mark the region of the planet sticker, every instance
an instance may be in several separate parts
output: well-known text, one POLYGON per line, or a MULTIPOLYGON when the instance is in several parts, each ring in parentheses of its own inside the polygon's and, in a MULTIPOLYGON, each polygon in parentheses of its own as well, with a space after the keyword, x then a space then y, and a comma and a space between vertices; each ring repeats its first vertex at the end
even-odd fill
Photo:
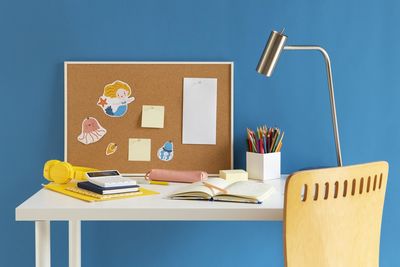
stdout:
POLYGON ((116 152, 118 147, 117 144, 113 143, 109 143, 106 149, 106 154, 107 156, 115 153, 116 152))

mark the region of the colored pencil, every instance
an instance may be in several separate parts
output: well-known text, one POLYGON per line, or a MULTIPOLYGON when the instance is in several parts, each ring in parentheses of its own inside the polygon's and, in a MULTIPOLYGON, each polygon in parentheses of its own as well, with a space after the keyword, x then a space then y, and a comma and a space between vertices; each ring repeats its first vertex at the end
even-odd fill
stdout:
POLYGON ((255 132, 247 127, 247 150, 250 152, 259 153, 263 154, 267 153, 280 152, 282 145, 282 140, 284 136, 284 132, 279 129, 280 128, 272 127, 269 128, 265 125, 256 128, 255 132))

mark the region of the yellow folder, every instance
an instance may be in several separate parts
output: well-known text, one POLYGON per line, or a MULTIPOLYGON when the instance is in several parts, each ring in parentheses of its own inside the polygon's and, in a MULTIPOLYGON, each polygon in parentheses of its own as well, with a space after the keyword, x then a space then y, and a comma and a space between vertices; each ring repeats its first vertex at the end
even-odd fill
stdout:
POLYGON ((61 184, 51 183, 44 185, 43 184, 44 188, 75 198, 89 202, 103 201, 108 200, 121 199, 134 197, 154 195, 159 193, 155 191, 150 190, 140 187, 139 192, 126 193, 118 194, 102 195, 98 194, 82 189, 77 186, 76 182, 71 182, 66 184, 61 184))

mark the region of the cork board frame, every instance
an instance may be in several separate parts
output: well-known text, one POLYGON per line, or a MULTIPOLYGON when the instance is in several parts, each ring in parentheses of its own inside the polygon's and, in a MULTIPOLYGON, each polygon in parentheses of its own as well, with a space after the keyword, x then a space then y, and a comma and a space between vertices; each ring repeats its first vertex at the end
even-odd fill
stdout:
POLYGON ((141 176, 148 171, 156 168, 180 170, 205 170, 211 175, 217 175, 220 169, 233 169, 233 101, 234 79, 234 62, 80 62, 64 62, 65 102, 65 122, 64 159, 74 165, 91 167, 101 169, 117 169, 123 173, 137 176, 141 176), (217 78, 217 145, 182 145, 182 136, 183 77, 217 78), (104 86, 116 80, 122 80, 131 85, 135 101, 129 105, 128 111, 122 118, 111 118, 104 114, 103 110, 96 104, 103 91, 104 86), (87 117, 95 117, 108 132, 96 143, 85 145, 76 140, 81 131, 82 120, 87 117), (141 112, 143 105, 160 105, 165 107, 164 129, 141 128, 141 112), (128 138, 151 138, 151 161, 128 161, 128 138), (174 141, 174 157, 172 161, 165 162, 158 159, 156 154, 158 149, 168 140, 174 141), (110 141, 118 144, 117 152, 109 156, 105 156, 105 150, 110 141))

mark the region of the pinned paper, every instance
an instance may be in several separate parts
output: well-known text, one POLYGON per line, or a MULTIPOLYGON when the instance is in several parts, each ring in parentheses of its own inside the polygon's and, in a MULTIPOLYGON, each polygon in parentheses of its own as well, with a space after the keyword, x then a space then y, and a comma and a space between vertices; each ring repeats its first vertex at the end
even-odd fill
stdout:
POLYGON ((115 153, 116 152, 118 147, 117 144, 113 143, 109 143, 106 149, 106 154, 107 156, 115 153))
POLYGON ((164 106, 143 105, 142 110, 142 122, 141 126, 145 128, 164 128, 164 110, 165 110, 164 106))
POLYGON ((128 161, 150 161, 151 159, 151 139, 131 138, 129 140, 128 161))
POLYGON ((112 83, 108 84, 104 87, 103 95, 98 99, 97 105, 102 108, 103 112, 107 115, 111 117, 121 117, 126 114, 128 109, 128 105, 136 99, 130 96, 132 93, 131 87, 125 82, 117 80, 112 83))
POLYGON ((83 120, 82 125, 82 131, 80 135, 77 137, 78 141, 86 145, 89 144, 94 143, 98 141, 105 135, 107 131, 100 124, 95 118, 91 117, 88 117, 83 120))
POLYGON ((183 117, 182 140, 182 144, 216 144, 216 128, 217 106, 217 79, 213 78, 184 78, 183 97, 183 117))
POLYGON ((165 161, 169 161, 173 159, 174 153, 173 146, 173 142, 171 141, 166 141, 163 146, 158 150, 157 155, 160 160, 165 161))

